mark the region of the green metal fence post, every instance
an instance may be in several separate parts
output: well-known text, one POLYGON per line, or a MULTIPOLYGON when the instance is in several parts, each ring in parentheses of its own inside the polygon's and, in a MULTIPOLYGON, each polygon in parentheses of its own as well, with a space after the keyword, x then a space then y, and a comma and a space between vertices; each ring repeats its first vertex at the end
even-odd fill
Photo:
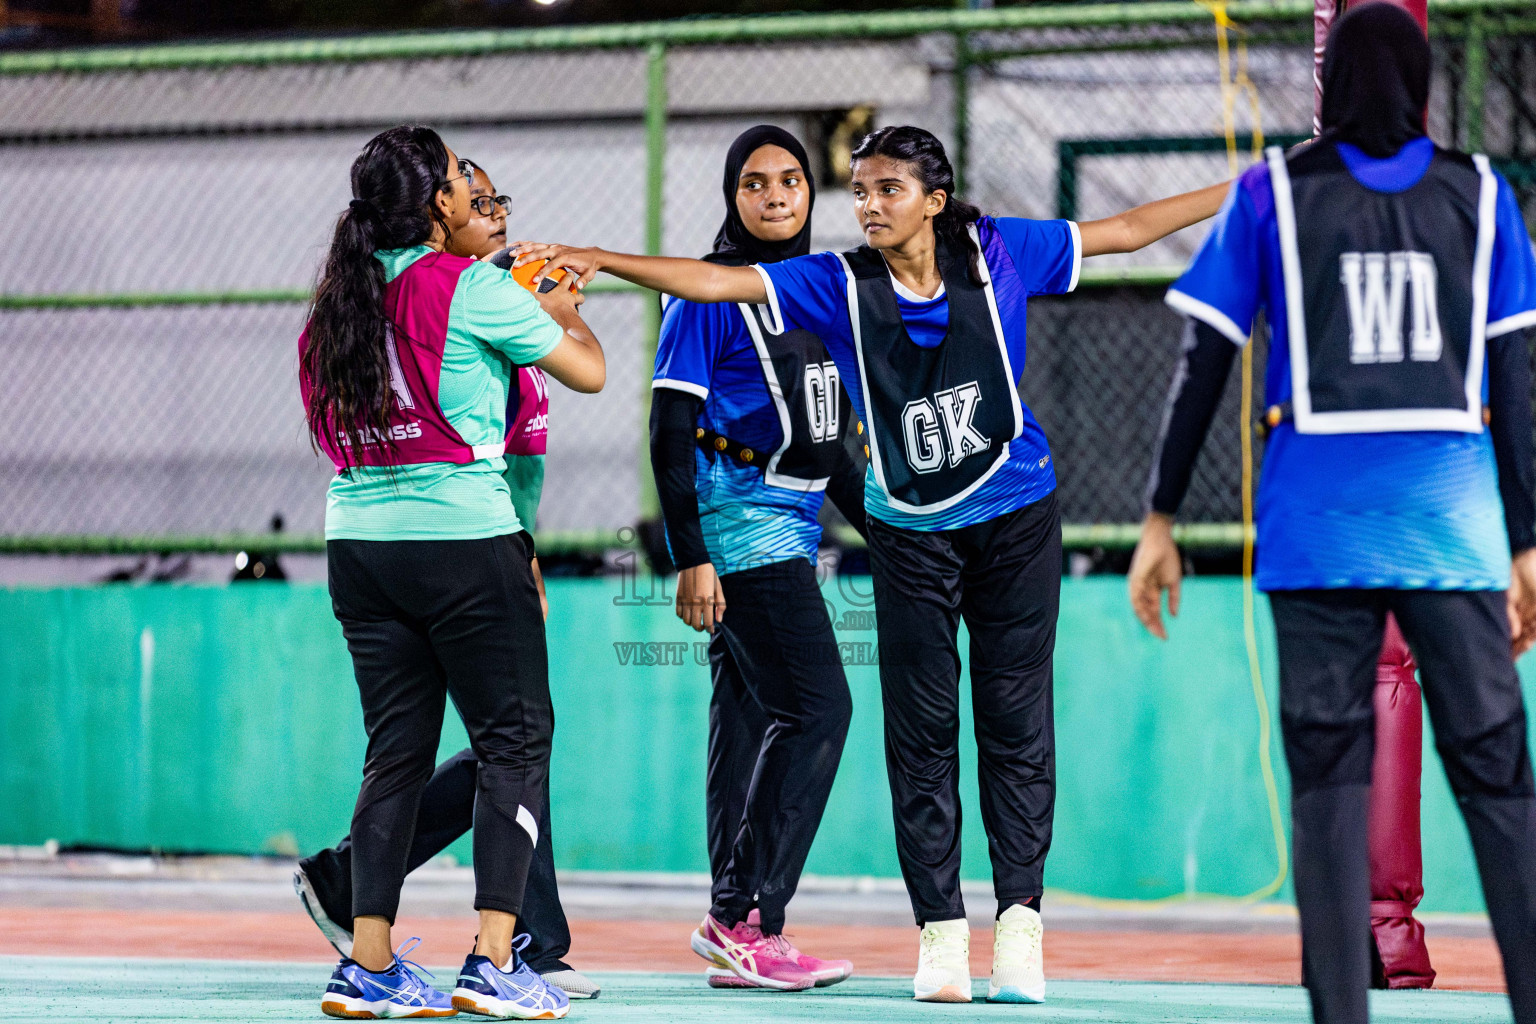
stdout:
POLYGON ((1067 220, 1075 220, 1077 216, 1077 150, 1072 140, 1060 139, 1057 146, 1058 157, 1057 218, 1067 220))
MULTIPOLYGON (((664 43, 655 40, 647 48, 648 67, 645 118, 646 150, 645 252, 650 255, 661 255, 663 244, 667 110, 667 51, 664 43)), ((641 440, 638 455, 639 509, 641 521, 656 520, 661 513, 649 456, 649 368, 654 362, 660 326, 661 313, 659 297, 643 293, 644 311, 642 345, 642 378, 646 381, 642 397, 641 440)))
POLYGON ((956 191, 963 194, 968 186, 969 142, 970 131, 969 116, 969 73, 972 59, 968 33, 956 32, 954 38, 953 100, 954 150, 953 164, 955 175, 956 191))
POLYGON ((1465 74, 1463 86, 1463 95, 1465 99, 1466 149, 1472 152, 1481 152, 1483 145, 1483 129, 1487 74, 1487 54, 1486 19, 1482 10, 1474 9, 1469 16, 1465 50, 1465 74))

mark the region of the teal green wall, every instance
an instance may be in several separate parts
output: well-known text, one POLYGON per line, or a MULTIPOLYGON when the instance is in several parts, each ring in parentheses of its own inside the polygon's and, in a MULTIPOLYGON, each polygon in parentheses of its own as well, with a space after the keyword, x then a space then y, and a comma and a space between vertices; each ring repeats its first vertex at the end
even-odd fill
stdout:
MULTIPOLYGON (((307 853, 345 832, 359 780, 364 737, 347 655, 323 586, 162 586, 0 591, 0 843, 63 843, 166 850, 307 853)), ((1194 891, 1237 896, 1261 888, 1275 876, 1276 858, 1260 771, 1258 724, 1242 640, 1239 587, 1234 580, 1191 580, 1167 645, 1146 637, 1127 611, 1123 578, 1065 580, 1057 655, 1056 711, 1060 786, 1049 886, 1098 896, 1143 899, 1194 891)), ((557 857, 563 868, 705 871, 702 784, 708 681, 696 637, 673 618, 666 595, 643 601, 616 579, 551 581, 549 634, 557 724, 553 773, 557 857), (622 664, 623 643, 682 642, 682 664, 622 664)), ((868 664, 848 667, 855 711, 849 746, 807 870, 832 875, 897 876, 883 763, 877 669, 868 664)), ((1464 833, 1427 740, 1424 818, 1428 910, 1476 910, 1481 906, 1464 833)), ((966 875, 987 878, 986 846, 976 802, 974 743, 963 745, 966 875)), ((873 646, 865 597, 827 587, 851 659, 873 646)), ((1271 705, 1275 688, 1273 641, 1261 599, 1259 637, 1271 705)), ((445 754, 466 744, 451 713, 441 744, 445 754)), ((1277 735, 1271 747, 1284 802, 1285 776, 1277 735)), ((840 584, 867 593, 867 578, 840 584)))

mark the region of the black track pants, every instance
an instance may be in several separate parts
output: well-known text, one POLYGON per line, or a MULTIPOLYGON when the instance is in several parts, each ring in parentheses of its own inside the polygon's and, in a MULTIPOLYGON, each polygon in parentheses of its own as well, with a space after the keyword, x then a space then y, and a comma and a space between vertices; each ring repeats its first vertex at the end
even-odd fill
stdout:
POLYGON ((810 562, 795 558, 721 576, 727 610, 710 644, 712 691, 706 796, 712 876, 712 915, 727 925, 735 925, 758 906, 764 931, 775 935, 783 931, 786 905, 793 896, 825 808, 845 742, 851 715, 851 698, 839 656, 835 635, 810 562))
POLYGON ((711 898, 713 903, 719 898, 736 841, 742 829, 749 791, 770 722, 765 710, 749 690, 728 648, 723 627, 716 632, 709 644, 712 686, 709 708, 706 777, 706 830, 712 883, 711 898))
POLYGON ((353 659, 368 738, 362 785, 352 820, 353 915, 394 919, 413 841, 422 791, 433 772, 446 698, 452 696, 478 760, 474 820, 475 908, 520 913, 546 787, 553 723, 544 632, 526 533, 480 540, 378 542, 338 540, 327 543, 330 593, 353 659))
POLYGON ((1058 506, 1053 496, 994 520, 954 530, 927 532, 900 529, 870 518, 869 543, 878 628, 887 763, 899 860, 918 924, 965 917, 960 890, 959 711, 958 624, 963 617, 970 635, 969 657, 982 813, 1000 908, 1042 896, 1043 868, 1051 840, 1054 803, 1053 655, 1060 594, 1061 546, 1058 506))
POLYGON ((1536 1024, 1536 798, 1520 684, 1510 654, 1510 636, 1503 592, 1317 590, 1271 592, 1281 671, 1280 706, 1286 753, 1292 779, 1295 883, 1303 940, 1303 974, 1319 1024, 1362 1024, 1368 1019, 1367 990, 1370 981, 1369 882, 1367 815, 1374 748, 1373 689, 1386 612, 1393 612, 1418 663, 1437 748, 1469 831, 1493 928, 1502 955, 1516 1024, 1536 1024))
MULTIPOLYGON (((517 921, 517 935, 527 934, 531 939, 521 956, 538 973, 570 969, 564 959, 571 945, 569 926, 560 901, 553 857, 548 788, 538 817, 539 839, 528 873, 522 909, 517 921)), ((438 766, 422 793, 414 837, 407 860, 407 873, 429 861, 471 829, 477 786, 478 763, 472 750, 465 749, 438 766)), ((349 835, 333 849, 327 849, 300 861, 329 917, 345 928, 352 929, 352 843, 349 835)))

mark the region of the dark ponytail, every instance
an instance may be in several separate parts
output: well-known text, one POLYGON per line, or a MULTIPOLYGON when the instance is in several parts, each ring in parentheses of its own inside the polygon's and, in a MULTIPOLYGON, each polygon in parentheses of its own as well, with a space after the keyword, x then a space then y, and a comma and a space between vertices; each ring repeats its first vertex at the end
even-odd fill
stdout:
POLYGON ((353 465, 353 449, 343 438, 367 438, 389 446, 393 393, 390 380, 384 267, 372 254, 381 249, 407 248, 430 240, 434 224, 444 223, 432 200, 449 178, 446 147, 434 129, 400 125, 370 139, 351 167, 352 201, 338 220, 311 309, 302 369, 308 389, 307 426, 314 441, 325 441, 353 465))
POLYGON ((944 191, 947 199, 943 210, 934 218, 933 225, 936 236, 950 251, 967 253, 969 275, 973 283, 979 286, 983 283, 979 265, 980 253, 970 239, 968 227, 982 216, 980 209, 956 196, 954 171, 942 144, 933 134, 921 128, 909 126, 885 126, 865 136, 853 150, 851 156, 853 160, 879 156, 906 163, 927 192, 944 191))

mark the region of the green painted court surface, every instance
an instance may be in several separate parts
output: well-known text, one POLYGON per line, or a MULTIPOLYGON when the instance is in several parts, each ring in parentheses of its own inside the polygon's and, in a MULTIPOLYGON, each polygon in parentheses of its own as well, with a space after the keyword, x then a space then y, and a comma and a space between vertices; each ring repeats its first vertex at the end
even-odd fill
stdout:
MULTIPOLYGON (((955 1006, 913 1003, 905 978, 858 979, 812 994, 776 994, 715 991, 705 987, 700 975, 617 973, 594 975, 605 987, 600 1000, 575 1004, 568 1021, 624 1023, 810 1024, 814 1022, 909 1021, 1018 1018, 1039 1021, 1114 1024, 1243 1024, 1247 1022, 1308 1021, 1302 990, 1260 986, 1103 982, 1052 983, 1048 1005, 1013 1006, 978 1003, 955 1006)), ((10 1022, 104 1022, 325 1021, 317 1002, 330 971, 326 966, 218 961, 123 960, 0 956, 0 1018, 10 1022)), ((1377 1024, 1400 1022, 1508 1022, 1511 1018, 1503 996, 1447 992, 1373 993, 1373 1017, 1377 1024)))

